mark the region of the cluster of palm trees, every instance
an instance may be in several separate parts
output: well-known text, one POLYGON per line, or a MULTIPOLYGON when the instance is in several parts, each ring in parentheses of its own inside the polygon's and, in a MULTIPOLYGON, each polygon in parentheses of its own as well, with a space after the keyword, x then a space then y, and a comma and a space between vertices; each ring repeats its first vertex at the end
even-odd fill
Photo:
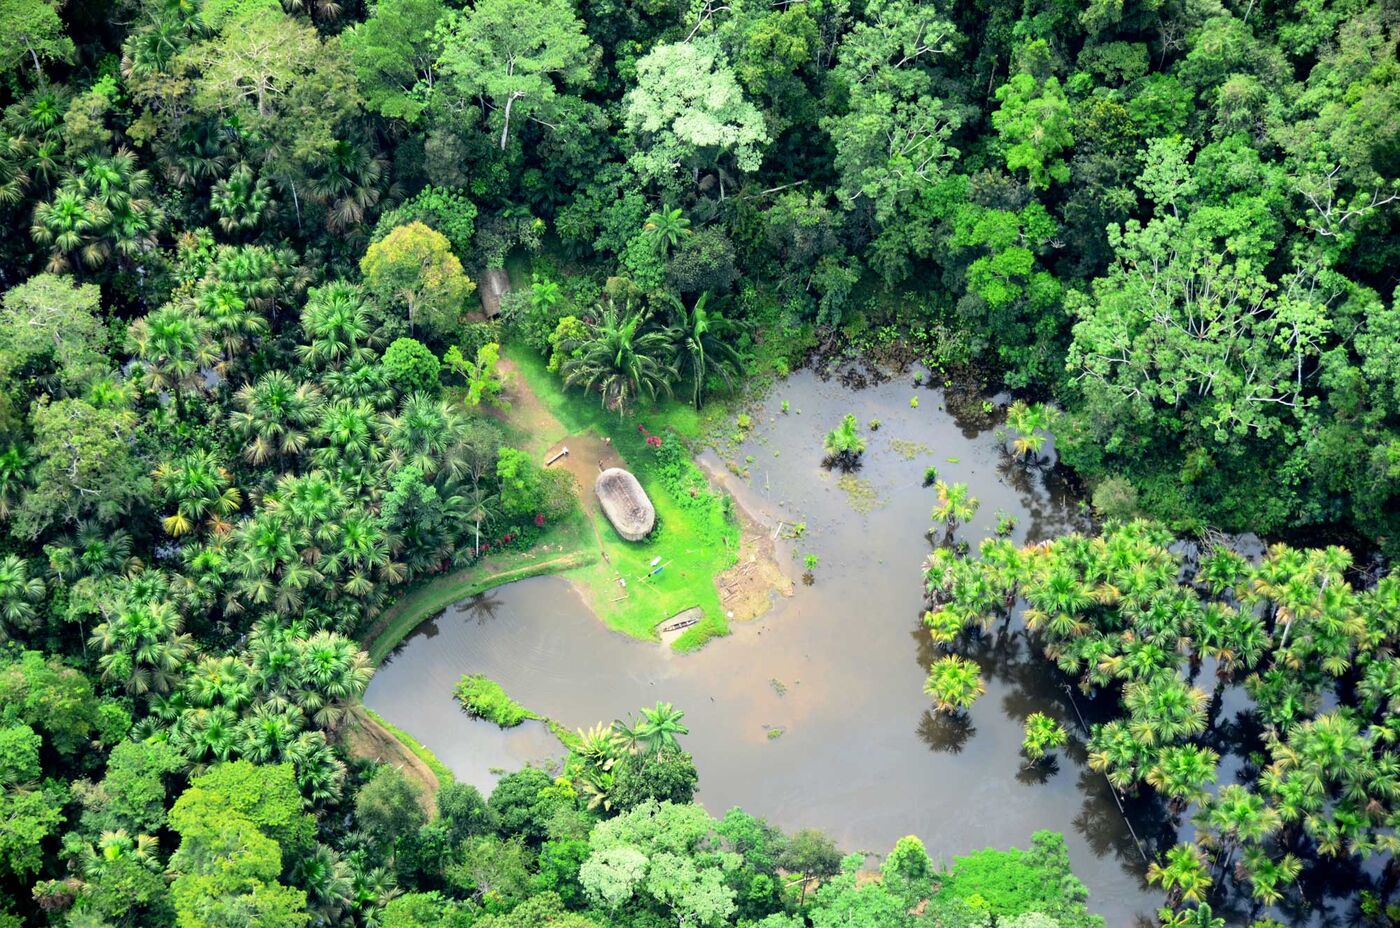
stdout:
MULTIPOLYGON (((1226 876, 1242 881, 1260 906, 1283 900, 1309 855, 1342 856, 1400 851, 1400 754, 1394 710, 1400 703, 1400 581, 1388 576, 1366 590, 1349 582, 1350 555, 1340 548, 1301 550, 1276 544, 1255 564, 1221 545, 1203 550, 1191 574, 1172 537, 1158 526, 1138 522, 1108 528, 1100 538, 1073 535, 1021 549, 1000 538, 985 541, 974 559, 942 547, 925 562, 929 631, 940 646, 954 649, 965 635, 1009 633, 1017 615, 1029 640, 1086 694, 1101 690, 1115 695, 1122 715, 1092 727, 1087 740, 1089 765, 1121 792, 1156 791, 1173 817, 1192 816, 1196 841, 1176 846, 1154 863, 1149 877, 1167 891, 1170 906, 1207 909, 1213 887, 1226 876), (1233 748, 1263 759, 1236 783, 1218 784, 1221 750, 1232 745, 1217 724, 1223 693, 1234 684, 1251 696, 1260 735, 1233 748), (1209 693, 1196 684, 1208 669, 1215 677, 1209 693)), ((982 687, 974 663, 953 653, 935 662, 926 688, 941 710, 965 710, 982 687)))
POLYGON ((561 340, 557 348, 562 357, 561 371, 565 384, 598 393, 603 406, 622 415, 642 398, 653 401, 683 388, 697 410, 716 384, 729 388, 741 370, 741 357, 736 344, 743 327, 709 305, 709 293, 703 294, 691 304, 669 293, 645 307, 638 291, 627 289, 610 292, 580 330, 561 340))
POLYGON ((681 723, 685 713, 667 702, 659 702, 653 707, 641 709, 638 717, 596 725, 587 730, 578 730, 572 740, 570 759, 565 772, 588 803, 588 808, 609 810, 613 808, 612 792, 616 781, 616 767, 627 758, 641 755, 680 752, 679 736, 689 734, 689 729, 681 723))
POLYGON ((338 632, 312 630, 303 620, 287 621, 270 614, 259 620, 242 650, 229 656, 203 652, 192 635, 184 630, 185 614, 204 600, 188 579, 140 569, 103 584, 106 597, 96 606, 106 617, 93 630, 88 644, 99 653, 97 661, 103 680, 144 702, 148 712, 139 725, 141 735, 162 738, 177 746, 193 768, 240 757, 261 763, 291 762, 309 800, 322 804, 340 800, 346 770, 328 743, 370 681, 372 668, 356 643, 338 632))
MULTIPOLYGON (((138 708, 137 737, 161 738, 178 748, 190 770, 233 759, 292 764, 306 799, 320 810, 343 800, 347 772, 333 741, 368 683, 372 666, 353 638, 371 623, 397 584, 479 555, 494 539, 489 530, 506 519, 496 470, 502 439, 498 428, 431 393, 401 391, 386 377, 380 351, 404 330, 404 321, 389 318, 353 283, 337 279, 309 289, 278 252, 256 245, 218 246, 193 240, 183 244, 182 278, 167 302, 130 324, 125 345, 132 363, 84 388, 83 400, 128 410, 147 425, 136 450, 148 468, 150 490, 128 526, 93 520, 56 528, 43 538, 45 559, 9 554, 0 557, 0 636, 68 635, 87 656, 105 688, 138 708)), ((673 744, 679 717, 657 709, 626 731, 636 746, 673 744)), ((16 500, 29 490, 27 452, 8 451, 16 500)), ((112 854, 140 856, 140 837, 110 836, 112 854)), ((94 162, 90 183, 121 187, 122 175, 94 162)))

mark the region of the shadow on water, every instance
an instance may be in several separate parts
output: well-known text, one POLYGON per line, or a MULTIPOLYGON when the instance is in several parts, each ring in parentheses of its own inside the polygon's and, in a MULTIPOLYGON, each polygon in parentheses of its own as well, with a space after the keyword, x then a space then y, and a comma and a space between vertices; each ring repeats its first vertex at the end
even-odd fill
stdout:
MULTIPOLYGON (((974 545, 994 532, 998 510, 1017 519, 1012 541, 1031 543, 1084 527, 1077 504, 1054 469, 1011 461, 985 414, 980 428, 959 426, 935 390, 912 388, 907 377, 855 392, 803 372, 778 385, 753 417, 755 428, 741 446, 703 456, 728 489, 763 523, 806 523, 803 535, 779 546, 789 576, 800 575, 805 554, 818 555, 815 583, 696 654, 681 655, 607 631, 568 583, 558 577, 527 580, 471 598, 418 629, 375 676, 365 702, 424 742, 465 781, 489 790, 500 771, 560 757, 559 743, 537 722, 506 731, 468 718, 452 700, 452 686, 464 672, 485 673, 523 704, 574 729, 617 718, 664 698, 684 710, 701 781, 700 799, 713 814, 737 805, 787 830, 820 827, 847 849, 888 849, 902 835, 915 834, 942 860, 985 847, 1028 846, 1036 829, 1064 832, 1074 868, 1091 890, 1090 907, 1114 926, 1126 926, 1157 909, 1162 895, 1145 884, 1143 856, 1104 778, 1089 769, 1077 710, 1090 725, 1114 711, 1112 695, 1070 695, 1056 667, 1033 654, 1016 626, 980 635, 966 651, 984 668, 987 692, 967 713, 952 719, 933 713, 922 687, 928 664, 939 654, 919 623, 923 605, 919 570, 936 493, 921 478, 930 465, 948 482, 965 482, 982 503, 978 515, 955 536, 974 545), (866 427, 878 418, 859 472, 861 500, 821 465, 823 436, 849 411, 866 427), (1028 767, 1020 753, 1024 718, 1039 710, 1063 722, 1073 737, 1050 764, 1028 767)), ((1174 842, 1177 828, 1158 801, 1128 796, 1123 803, 1148 854, 1174 842)), ((1252 745, 1255 732, 1235 733, 1230 720, 1249 705, 1228 686, 1222 697, 1222 739, 1252 745)))

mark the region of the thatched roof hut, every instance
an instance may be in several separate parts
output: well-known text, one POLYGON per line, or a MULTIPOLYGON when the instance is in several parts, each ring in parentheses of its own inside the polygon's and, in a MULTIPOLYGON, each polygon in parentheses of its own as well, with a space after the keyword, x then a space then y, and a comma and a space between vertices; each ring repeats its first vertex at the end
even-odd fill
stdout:
POLYGON ((623 538, 630 541, 639 541, 651 531, 655 524, 655 510, 647 495, 633 474, 623 469, 614 467, 603 471, 595 481, 595 492, 608 519, 623 538))
POLYGON ((506 271, 500 268, 492 268, 485 271, 480 282, 479 293, 484 313, 488 320, 497 316, 501 310, 501 304, 504 297, 511 289, 510 281, 506 271))

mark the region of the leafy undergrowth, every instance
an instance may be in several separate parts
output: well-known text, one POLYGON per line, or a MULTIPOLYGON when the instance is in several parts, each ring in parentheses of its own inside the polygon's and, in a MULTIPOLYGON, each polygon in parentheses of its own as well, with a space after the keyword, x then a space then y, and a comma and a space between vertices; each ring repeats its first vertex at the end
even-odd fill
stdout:
POLYGON ((516 727, 526 720, 539 720, 541 716, 512 699, 500 684, 481 674, 467 674, 462 676, 454 688, 454 695, 468 713, 504 728, 516 727))
POLYGON ((564 390, 558 378, 546 370, 544 360, 518 345, 507 351, 528 386, 565 430, 553 439, 590 431, 607 437, 647 492, 657 512, 657 527, 648 539, 636 543, 623 540, 592 501, 592 486, 581 487, 605 557, 568 573, 584 588, 592 608, 608 626, 635 637, 654 640, 658 623, 695 605, 702 609, 705 617, 672 644, 678 650, 696 649, 712 637, 728 634, 728 624, 712 578, 736 563, 740 531, 728 496, 714 491, 683 443, 699 436, 705 426, 701 415, 684 403, 668 401, 628 413, 625 418, 601 408, 596 395, 564 390))

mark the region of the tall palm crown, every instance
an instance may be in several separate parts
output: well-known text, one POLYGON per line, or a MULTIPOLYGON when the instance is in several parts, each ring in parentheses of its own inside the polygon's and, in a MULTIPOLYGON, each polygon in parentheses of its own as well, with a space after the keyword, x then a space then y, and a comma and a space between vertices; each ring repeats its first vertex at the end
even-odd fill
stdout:
POLYGON ((651 239, 658 251, 664 255, 677 246, 690 232, 690 221, 684 217, 681 209, 677 208, 664 207, 659 211, 652 212, 644 222, 643 229, 646 235, 651 239))
POLYGON ((309 432, 321 403, 321 394, 315 386, 297 382, 284 371, 270 371, 255 382, 243 385, 234 396, 239 408, 230 415, 230 423, 235 433, 245 441, 244 456, 251 462, 257 464, 279 455, 299 454, 307 447, 309 432))
POLYGON ((624 414, 629 405, 643 395, 655 400, 661 394, 669 395, 677 372, 673 359, 671 340, 663 330, 648 328, 646 314, 629 307, 624 310, 611 301, 602 306, 598 322, 586 337, 561 344, 560 348, 568 358, 562 366, 565 384, 599 392, 603 406, 624 414))
POLYGON ((715 376, 727 386, 731 384, 741 365, 740 354, 734 343, 734 328, 722 315, 708 308, 709 293, 700 296, 693 307, 687 309, 682 301, 673 298, 673 309, 671 330, 677 349, 679 373, 691 382, 692 404, 698 409, 702 406, 706 381, 715 376))
POLYGON ((654 707, 641 709, 641 718, 635 726, 636 738, 642 749, 648 753, 679 750, 678 735, 689 734, 689 729, 681 723, 684 713, 667 702, 658 702, 654 707))

